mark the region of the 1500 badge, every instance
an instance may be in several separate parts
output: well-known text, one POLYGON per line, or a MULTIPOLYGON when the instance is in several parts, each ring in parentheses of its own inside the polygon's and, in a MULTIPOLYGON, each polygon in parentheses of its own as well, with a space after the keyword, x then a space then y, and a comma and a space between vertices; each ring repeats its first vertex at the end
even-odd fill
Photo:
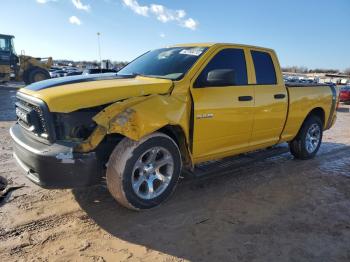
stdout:
POLYGON ((202 119, 213 118, 214 114, 210 113, 205 113, 207 114, 199 114, 195 117, 198 119, 202 119))

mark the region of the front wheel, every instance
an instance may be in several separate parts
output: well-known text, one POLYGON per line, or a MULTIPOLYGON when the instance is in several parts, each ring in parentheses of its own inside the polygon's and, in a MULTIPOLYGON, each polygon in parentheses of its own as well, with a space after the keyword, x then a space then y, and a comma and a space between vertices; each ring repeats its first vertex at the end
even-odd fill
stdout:
POLYGON ((322 140, 323 130, 323 126, 322 122, 319 117, 312 115, 306 119, 301 128, 298 134, 289 144, 290 150, 292 154, 295 158, 304 160, 313 158, 317 153, 321 144, 322 140))
POLYGON ((169 137, 161 133, 154 133, 138 141, 125 138, 116 146, 109 159, 106 176, 108 189, 114 198, 122 205, 128 208, 136 210, 149 209, 159 205, 167 199, 174 190, 178 181, 182 165, 180 152, 176 143, 169 137))

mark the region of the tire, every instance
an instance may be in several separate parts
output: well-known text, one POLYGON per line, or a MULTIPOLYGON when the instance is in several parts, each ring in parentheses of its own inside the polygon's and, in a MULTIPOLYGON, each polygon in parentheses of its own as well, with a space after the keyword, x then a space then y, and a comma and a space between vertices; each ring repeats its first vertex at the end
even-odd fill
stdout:
POLYGON ((50 78, 50 75, 48 71, 44 69, 38 67, 34 67, 36 68, 31 69, 28 74, 28 77, 26 77, 26 83, 27 85, 32 83, 48 79, 50 78))
POLYGON ((182 167, 181 155, 177 144, 169 137, 161 133, 156 132, 138 141, 125 138, 115 147, 108 161, 106 177, 108 190, 115 199, 123 206, 135 210, 144 210, 153 208, 160 205, 173 193, 178 181, 182 167), (153 193, 150 189, 153 188, 153 193))
POLYGON ((289 144, 290 151, 293 156, 298 159, 305 160, 309 159, 314 158, 317 153, 322 142, 323 130, 323 124, 320 118, 314 115, 311 115, 306 119, 297 135, 289 144))
POLYGON ((22 79, 23 77, 23 82, 27 85, 31 84, 29 82, 29 73, 31 72, 25 71, 24 71, 23 75, 22 79))

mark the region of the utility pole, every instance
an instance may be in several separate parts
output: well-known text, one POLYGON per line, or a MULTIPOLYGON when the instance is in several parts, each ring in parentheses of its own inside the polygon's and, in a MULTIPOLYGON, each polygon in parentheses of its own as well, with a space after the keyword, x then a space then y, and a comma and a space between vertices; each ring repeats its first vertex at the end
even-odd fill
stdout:
POLYGON ((101 52, 100 37, 100 32, 97 32, 98 44, 98 50, 100 65, 100 69, 102 73, 102 65, 101 52))

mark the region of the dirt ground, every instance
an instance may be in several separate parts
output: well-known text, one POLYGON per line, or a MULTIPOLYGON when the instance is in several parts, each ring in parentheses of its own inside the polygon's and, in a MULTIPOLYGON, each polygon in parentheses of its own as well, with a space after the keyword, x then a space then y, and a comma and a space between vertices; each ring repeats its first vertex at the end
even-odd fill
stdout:
POLYGON ((8 131, 15 118, 13 105, 15 92, 13 87, 0 87, 0 176, 8 180, 8 187, 22 185, 26 186, 10 192, 0 204, 0 261, 297 261, 350 261, 350 106, 341 105, 336 126, 324 134, 324 142, 316 158, 308 161, 295 161, 289 153, 279 153, 264 159, 252 159, 251 164, 231 169, 232 172, 199 178, 183 179, 171 199, 161 207, 151 211, 138 213, 119 206, 113 199, 103 185, 85 189, 65 190, 45 190, 33 184, 24 177, 21 169, 16 165, 12 155, 12 145, 8 131))

